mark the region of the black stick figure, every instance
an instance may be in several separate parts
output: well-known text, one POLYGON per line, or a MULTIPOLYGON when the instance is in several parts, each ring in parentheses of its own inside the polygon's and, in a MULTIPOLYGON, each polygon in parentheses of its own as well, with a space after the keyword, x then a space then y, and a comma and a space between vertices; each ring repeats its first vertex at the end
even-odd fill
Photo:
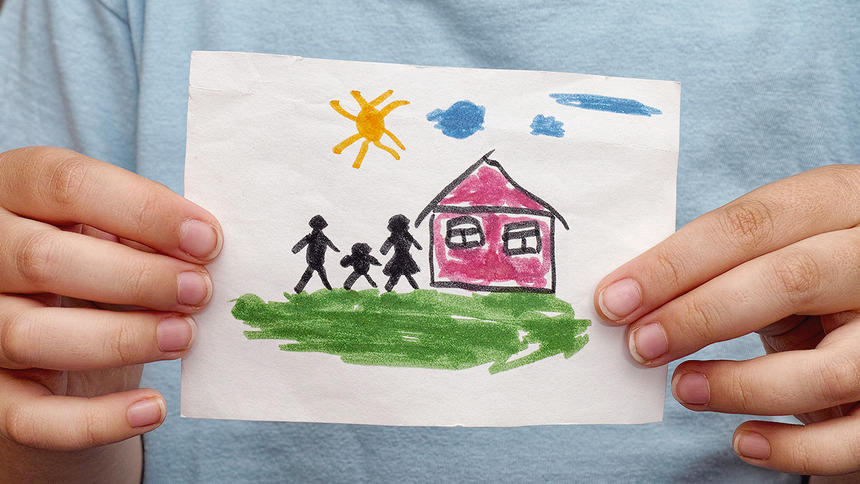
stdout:
POLYGON ((371 265, 382 265, 375 257, 370 255, 371 247, 365 243, 357 243, 352 246, 352 251, 350 255, 344 256, 340 262, 341 266, 346 267, 352 266, 353 270, 344 283, 343 288, 349 290, 360 276, 364 276, 371 286, 376 289, 377 285, 368 273, 371 265))
POLYGON ((313 230, 292 247, 292 253, 297 253, 307 246, 306 255, 306 259, 308 266, 294 289, 295 294, 300 293, 304 288, 312 276, 313 272, 317 272, 327 290, 332 288, 327 279, 326 272, 324 267, 325 253, 328 247, 337 252, 341 252, 321 230, 329 225, 322 216, 316 215, 310 219, 309 225, 313 230))
POLYGON ((390 217, 388 224, 388 229, 391 233, 384 243, 380 250, 381 254, 385 255, 393 246, 394 254, 383 269, 383 273, 390 277, 385 286, 385 291, 391 291, 397 283, 401 276, 405 276, 412 287, 418 290, 418 286, 412 275, 421 271, 409 252, 413 244, 420 251, 421 247, 408 231, 409 221, 406 216, 400 214, 390 217))

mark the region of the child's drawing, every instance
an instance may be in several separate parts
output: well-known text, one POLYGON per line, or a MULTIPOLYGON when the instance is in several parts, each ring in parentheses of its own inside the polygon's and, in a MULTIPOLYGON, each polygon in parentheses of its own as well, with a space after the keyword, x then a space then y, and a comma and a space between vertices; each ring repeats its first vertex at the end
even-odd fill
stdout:
POLYGON ((530 126, 532 130, 531 135, 544 135, 559 138, 564 136, 563 122, 559 121, 553 116, 546 116, 539 114, 534 117, 530 126))
POLYGON ((308 222, 313 231, 301 239, 292 248, 292 253, 296 254, 307 246, 306 255, 307 267, 294 289, 295 293, 300 293, 312 277, 313 272, 317 272, 322 282, 327 289, 331 289, 324 266, 326 249, 330 248, 336 252, 340 251, 325 234, 321 231, 329 225, 321 215, 316 215, 308 222))
POLYGON ((489 373, 504 371, 562 353, 567 359, 589 342, 585 332, 591 321, 575 318, 572 306, 549 293, 555 292, 554 229, 556 218, 567 229, 567 222, 554 208, 513 181, 497 161, 489 159, 490 152, 471 165, 431 201, 414 222, 416 227, 429 215, 429 269, 431 286, 463 289, 471 291, 520 293, 464 296, 420 289, 413 276, 421 270, 409 251, 422 248, 409 231, 410 219, 401 214, 390 217, 387 228, 390 234, 379 250, 384 256, 393 248, 394 253, 381 272, 389 277, 384 294, 375 289, 351 291, 352 286, 362 275, 374 289, 377 285, 369 273, 371 267, 380 265, 367 243, 354 243, 351 254, 341 259, 341 267, 353 267, 344 284, 344 290, 331 290, 323 265, 326 248, 337 250, 322 231, 327 225, 320 215, 310 219, 313 230, 292 249, 295 254, 306 244, 308 267, 293 294, 285 294, 286 302, 265 302, 252 293, 240 297, 232 309, 234 317, 259 330, 245 332, 248 339, 275 339, 296 341, 279 346, 286 351, 320 352, 340 355, 343 362, 366 365, 402 366, 457 370, 491 363, 489 373), (315 270, 326 288, 309 294, 301 292, 315 270), (404 294, 391 292, 403 276, 414 290, 404 294), (526 353, 529 344, 538 344, 538 348, 526 353))
POLYGON ((497 161, 489 159, 490 152, 473 164, 432 199, 416 219, 416 227, 429 215, 431 287, 453 287, 477 291, 534 292, 555 292, 554 234, 556 218, 568 230, 567 222, 552 206, 516 183, 497 161))
POLYGON ((397 160, 401 159, 399 154, 393 149, 381 143, 382 134, 388 135, 401 150, 405 150, 405 146, 394 134, 385 127, 384 118, 396 108, 410 103, 404 100, 393 101, 381 109, 375 107, 392 95, 393 90, 386 91, 368 103, 358 90, 354 90, 350 93, 360 106, 360 110, 357 115, 353 115, 341 107, 339 99, 330 101, 332 108, 343 116, 355 122, 358 132, 342 141, 333 148, 334 154, 341 154, 344 149, 359 139, 364 138, 353 165, 354 168, 359 168, 371 143, 391 154, 397 160))
POLYGON ((421 246, 408 231, 409 221, 404 215, 400 214, 391 217, 388 224, 388 229, 391 234, 386 240, 380 250, 381 254, 386 255, 390 249, 394 247, 394 253, 382 272, 390 278, 385 287, 385 291, 391 291, 397 283, 401 276, 405 277, 414 290, 419 288, 412 275, 420 271, 419 267, 410 254, 410 249, 414 245, 416 249, 421 250, 421 246))
POLYGON ((426 120, 437 123, 433 127, 440 129, 444 135, 458 139, 463 139, 468 137, 480 130, 484 129, 483 125, 485 113, 485 107, 473 103, 467 100, 463 100, 455 103, 445 110, 437 109, 427 114, 426 120))
POLYGON ((351 254, 343 257, 340 263, 342 267, 351 267, 354 269, 343 284, 343 288, 349 290, 358 279, 363 276, 371 286, 376 289, 377 285, 369 274, 371 265, 380 266, 381 264, 374 256, 370 255, 371 247, 365 243, 355 243, 351 249, 351 254))
POLYGON ((658 115, 663 114, 661 110, 644 104, 634 99, 612 97, 592 94, 580 94, 554 93, 549 96, 554 98, 558 104, 586 109, 644 116, 658 115))

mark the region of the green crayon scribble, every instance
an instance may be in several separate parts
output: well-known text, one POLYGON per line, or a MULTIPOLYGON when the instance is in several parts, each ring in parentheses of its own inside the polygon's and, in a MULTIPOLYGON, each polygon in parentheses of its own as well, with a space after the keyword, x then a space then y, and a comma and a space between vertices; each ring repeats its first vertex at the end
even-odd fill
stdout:
POLYGON ((592 322, 575 318, 571 305, 552 294, 522 293, 494 293, 466 296, 421 289, 406 293, 380 293, 375 289, 360 291, 336 289, 291 295, 285 293, 286 302, 265 302, 255 294, 247 294, 237 299, 232 311, 233 316, 258 330, 244 332, 248 339, 294 340, 279 347, 284 351, 317 352, 339 355, 344 362, 354 364, 459 370, 491 363, 490 374, 512 369, 559 354, 569 359, 589 342, 586 330, 592 322), (537 350, 510 361, 511 357, 527 349, 529 344, 540 344, 537 350))

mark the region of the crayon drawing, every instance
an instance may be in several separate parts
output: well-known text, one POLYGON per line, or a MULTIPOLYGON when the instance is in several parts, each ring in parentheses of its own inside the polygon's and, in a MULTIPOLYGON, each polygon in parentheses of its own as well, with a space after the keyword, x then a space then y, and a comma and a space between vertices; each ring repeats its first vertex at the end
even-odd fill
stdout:
POLYGON ((680 96, 678 83, 565 73, 453 68, 329 60, 245 53, 194 52, 190 77, 185 194, 219 219, 224 237, 223 251, 207 268, 213 279, 211 303, 194 317, 200 323, 194 347, 182 361, 182 415, 194 417, 382 425, 491 427, 528 425, 645 423, 661 419, 667 379, 665 367, 642 369, 628 353, 625 327, 599 323, 594 292, 598 281, 620 265, 674 232, 680 96))
POLYGON ((489 158, 491 151, 475 162, 432 199, 415 220, 415 228, 429 215, 429 268, 430 286, 492 293, 488 296, 447 294, 432 290, 421 290, 413 275, 421 271, 410 251, 423 248, 409 231, 410 220, 402 213, 390 217, 386 228, 390 234, 379 249, 382 256, 395 251, 381 272, 389 278, 383 294, 374 289, 355 292, 350 289, 362 275, 373 288, 377 286, 368 271, 379 264, 368 244, 359 241, 352 246, 352 254, 341 259, 341 266, 353 268, 341 290, 332 290, 324 265, 326 249, 339 250, 322 231, 328 225, 321 215, 311 217, 309 224, 313 230, 292 248, 294 255, 307 245, 306 268, 292 295, 285 292, 286 302, 265 302, 253 293, 239 297, 231 311, 234 317, 259 330, 245 332, 247 339, 275 339, 296 341, 279 346, 283 351, 312 351, 339 355, 344 362, 353 364, 418 367, 454 370, 488 364, 491 375, 559 354, 568 358, 587 344, 590 320, 576 319, 571 305, 553 296, 556 284, 554 239, 556 218, 568 230, 567 221, 553 207, 515 182, 498 162, 489 158), (309 294, 302 291, 316 271, 326 288, 309 294), (414 291, 403 294, 391 292, 403 276, 414 291), (530 343, 539 346, 523 356, 530 343), (516 295, 493 295, 497 292, 520 293, 516 295))
POLYGON ((402 150, 406 150, 404 144, 390 131, 385 127, 384 118, 395 108, 409 104, 409 102, 404 100, 393 101, 381 109, 375 108, 393 94, 393 90, 386 91, 368 103, 358 90, 354 90, 350 93, 360 106, 360 112, 356 115, 351 114, 342 107, 339 100, 333 100, 329 102, 333 109, 344 117, 355 122, 358 132, 334 146, 332 151, 336 154, 341 154, 343 150, 358 140, 364 138, 355 160, 352 166, 356 169, 360 167, 370 143, 386 151, 397 160, 401 159, 399 154, 393 149, 381 143, 381 138, 384 133, 402 150))

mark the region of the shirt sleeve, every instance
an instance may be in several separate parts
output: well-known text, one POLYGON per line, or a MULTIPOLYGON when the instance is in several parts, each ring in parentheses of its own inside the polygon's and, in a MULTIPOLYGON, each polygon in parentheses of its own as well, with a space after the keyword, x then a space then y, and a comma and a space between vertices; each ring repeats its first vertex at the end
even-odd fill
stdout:
POLYGON ((104 2, 82 0, 0 0, 0 152, 23 146, 48 145, 64 147, 132 170, 136 168, 137 69, 125 7, 121 1, 109 6, 104 2))

